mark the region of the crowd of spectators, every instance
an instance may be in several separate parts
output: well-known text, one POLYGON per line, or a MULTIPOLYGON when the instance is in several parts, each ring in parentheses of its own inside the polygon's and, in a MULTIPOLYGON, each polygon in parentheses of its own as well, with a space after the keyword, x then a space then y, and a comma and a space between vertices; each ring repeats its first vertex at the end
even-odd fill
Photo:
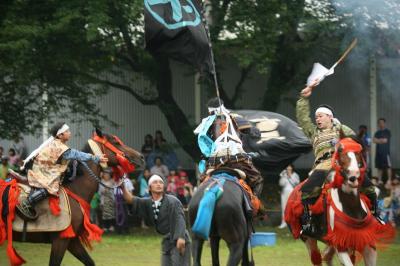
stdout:
POLYGON ((22 138, 17 138, 11 145, 6 153, 4 147, 0 146, 0 157, 1 161, 0 168, 0 179, 4 180, 8 178, 10 169, 15 170, 13 171, 18 170, 21 166, 23 162, 23 160, 26 156, 26 150, 27 152, 26 146, 22 138))

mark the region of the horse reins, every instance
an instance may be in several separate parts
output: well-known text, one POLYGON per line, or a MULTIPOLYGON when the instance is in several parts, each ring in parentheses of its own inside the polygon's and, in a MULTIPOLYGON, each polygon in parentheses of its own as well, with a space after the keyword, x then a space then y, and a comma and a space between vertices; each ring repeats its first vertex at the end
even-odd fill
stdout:
POLYGON ((114 189, 120 187, 123 182, 125 177, 121 178, 120 182, 116 185, 112 186, 109 186, 103 183, 100 177, 97 176, 93 171, 86 163, 87 162, 79 161, 86 169, 88 172, 90 177, 91 177, 101 185, 104 187, 111 189, 114 189))

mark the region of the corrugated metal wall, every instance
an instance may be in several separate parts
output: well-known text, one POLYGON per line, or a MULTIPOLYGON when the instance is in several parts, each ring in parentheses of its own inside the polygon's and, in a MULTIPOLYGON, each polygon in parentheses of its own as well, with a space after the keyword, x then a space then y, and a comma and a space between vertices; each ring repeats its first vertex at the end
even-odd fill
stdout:
MULTIPOLYGON (((342 122, 357 131, 359 124, 366 124, 370 129, 369 104, 369 72, 368 63, 361 65, 355 65, 345 64, 339 67, 334 75, 327 78, 314 92, 311 98, 311 102, 313 109, 320 104, 325 103, 334 107, 336 115, 342 122)), ((108 114, 109 118, 120 125, 118 129, 105 127, 105 131, 118 135, 127 144, 140 150, 144 137, 148 133, 153 135, 157 129, 162 130, 167 141, 171 143, 177 143, 163 115, 156 106, 144 106, 132 96, 125 92, 113 88, 108 95, 99 101, 104 113, 108 114)), ((400 123, 398 123, 400 92, 396 81, 400 74, 400 63, 389 69, 380 68, 378 59, 378 117, 386 117, 387 125, 392 132, 392 157, 394 168, 400 168, 400 155, 397 151, 400 141, 400 123)), ((173 91, 175 99, 187 115, 190 121, 194 122, 195 107, 194 100, 194 84, 195 80, 191 69, 179 64, 173 64, 173 91)), ((254 109, 260 105, 267 81, 267 77, 254 71, 250 73, 249 78, 243 85, 245 89, 237 105, 244 109, 254 109)), ((234 62, 230 60, 225 60, 221 71, 224 87, 232 96, 232 90, 240 77, 240 73, 234 62)), ((72 124, 73 133, 78 133, 70 143, 71 147, 80 148, 89 137, 93 127, 88 123, 72 124)), ((294 105, 283 100, 277 111, 295 120, 295 114, 294 105)), ((312 153, 300 158, 294 165, 299 168, 309 168, 313 160, 312 153)), ((177 152, 182 165, 187 168, 193 168, 193 162, 181 148, 177 152)), ((41 143, 42 139, 26 135, 25 140, 29 149, 33 149, 41 143)), ((205 105, 209 97, 213 97, 216 93, 201 91, 202 117, 206 112, 205 105)), ((139 90, 150 87, 149 82, 137 77, 133 86, 139 90)), ((297 92, 292 91, 289 95, 284 95, 284 98, 297 98, 297 92)), ((10 143, 0 140, 0 145, 8 148, 10 143)), ((298 92, 303 88, 297 88, 298 92)))

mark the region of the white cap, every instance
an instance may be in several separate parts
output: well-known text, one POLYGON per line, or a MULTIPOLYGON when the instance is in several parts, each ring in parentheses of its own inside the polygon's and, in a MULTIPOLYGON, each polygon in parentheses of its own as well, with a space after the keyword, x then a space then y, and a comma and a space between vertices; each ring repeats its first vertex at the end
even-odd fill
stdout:
POLYGON ((149 180, 148 183, 149 186, 154 182, 158 180, 164 183, 164 182, 163 178, 158 175, 154 174, 156 175, 152 175, 149 180))

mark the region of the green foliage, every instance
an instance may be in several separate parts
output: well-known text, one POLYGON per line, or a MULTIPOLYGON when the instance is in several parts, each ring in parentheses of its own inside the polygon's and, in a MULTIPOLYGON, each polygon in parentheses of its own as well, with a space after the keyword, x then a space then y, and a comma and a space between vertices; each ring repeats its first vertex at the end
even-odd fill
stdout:
MULTIPOLYGON (((64 1, 60 0, 10 1, 5 0, 0 5, 0 111, 0 138, 11 138, 19 134, 38 132, 42 121, 48 117, 68 115, 78 121, 84 119, 96 124, 105 121, 111 123, 105 116, 101 116, 95 101, 112 89, 119 89, 129 93, 144 105, 157 105, 167 120, 169 125, 179 142, 190 155, 195 156, 191 124, 172 96, 172 78, 168 63, 158 64, 144 49, 143 0, 90 0, 86 1, 76 0, 64 1), (151 82, 153 87, 136 89, 131 84, 137 76, 143 76, 151 82), (43 94, 47 94, 47 100, 42 100, 43 94)), ((275 110, 280 101, 281 95, 303 83, 313 59, 332 61, 337 55, 343 39, 353 24, 350 18, 337 12, 336 0, 311 1, 299 0, 212 0, 207 2, 210 9, 210 32, 217 62, 229 57, 235 58, 241 68, 241 76, 232 97, 228 97, 220 81, 221 96, 230 108, 234 109, 243 89, 242 85, 252 69, 270 75, 262 109, 275 110)))

